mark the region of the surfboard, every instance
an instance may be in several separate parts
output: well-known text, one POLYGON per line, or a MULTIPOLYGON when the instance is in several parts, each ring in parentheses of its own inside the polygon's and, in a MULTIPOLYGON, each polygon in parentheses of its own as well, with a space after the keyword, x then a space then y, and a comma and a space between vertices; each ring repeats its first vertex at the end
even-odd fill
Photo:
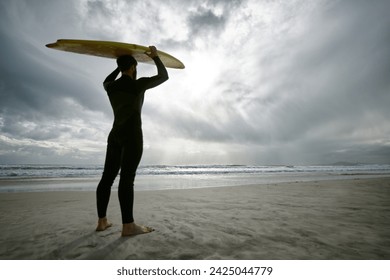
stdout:
MULTIPOLYGON (((140 45, 117 42, 109 41, 83 40, 64 39, 60 39, 53 43, 47 44, 46 47, 53 49, 87 55, 110 58, 116 58, 123 55, 132 55, 138 62, 145 63, 154 64, 154 61, 144 52, 149 51, 148 47, 140 45)), ((164 65, 169 68, 182 69, 186 68, 180 60, 165 52, 158 50, 157 53, 164 65)))

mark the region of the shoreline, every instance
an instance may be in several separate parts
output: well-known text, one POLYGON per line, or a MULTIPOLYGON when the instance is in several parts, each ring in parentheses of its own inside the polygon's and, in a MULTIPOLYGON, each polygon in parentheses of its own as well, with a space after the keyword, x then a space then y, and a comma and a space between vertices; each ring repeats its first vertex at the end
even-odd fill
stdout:
MULTIPOLYGON (((227 174, 214 176, 210 175, 177 175, 173 176, 167 175, 137 175, 135 181, 135 191, 142 191, 172 190, 193 189, 198 189, 218 187, 228 187, 254 185, 262 185, 278 183, 309 182, 335 180, 365 179, 390 178, 390 173, 383 173, 372 174, 368 173, 350 174, 308 173, 297 173, 295 174, 227 174)), ((46 192, 71 191, 95 191, 101 176, 95 177, 52 177, 0 178, 0 193, 46 192)), ((117 187, 120 176, 118 175, 112 187, 112 191, 117 191, 117 187)))
POLYGON ((112 195, 108 211, 108 217, 114 225, 110 229, 98 233, 94 231, 96 224, 95 193, 86 191, 0 193, 0 225, 2 229, 0 236, 0 259, 135 259, 139 260, 164 259, 265 259, 273 260, 340 259, 390 260, 390 222, 388 218, 390 211, 390 177, 386 178, 335 180, 277 183, 240 186, 174 190, 136 191, 134 210, 136 222, 153 227, 157 230, 149 234, 125 238, 120 237, 121 226, 119 204, 116 195, 112 195))

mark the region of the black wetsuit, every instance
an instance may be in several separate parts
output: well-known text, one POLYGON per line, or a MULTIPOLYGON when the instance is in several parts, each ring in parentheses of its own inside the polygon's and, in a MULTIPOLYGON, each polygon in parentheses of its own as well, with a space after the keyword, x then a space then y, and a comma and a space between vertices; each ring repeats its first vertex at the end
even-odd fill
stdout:
POLYGON ((106 213, 111 191, 111 187, 120 169, 121 170, 118 193, 122 216, 122 223, 129 223, 133 222, 134 181, 137 168, 141 159, 143 150, 143 142, 141 116, 141 112, 144 100, 144 94, 146 90, 155 87, 168 80, 168 74, 163 64, 159 58, 155 56, 154 61, 157 67, 158 73, 156 76, 135 80, 126 75, 122 75, 119 79, 115 80, 119 73, 119 69, 114 70, 105 80, 103 84, 108 94, 109 99, 114 112, 114 121, 112 129, 108 137, 107 150, 103 174, 97 189, 97 207, 99 219, 106 217, 106 213))

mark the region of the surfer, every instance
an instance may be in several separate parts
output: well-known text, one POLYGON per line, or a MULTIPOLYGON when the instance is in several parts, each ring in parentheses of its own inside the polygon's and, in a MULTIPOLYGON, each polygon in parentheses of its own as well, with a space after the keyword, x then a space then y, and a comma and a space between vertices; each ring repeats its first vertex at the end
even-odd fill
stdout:
POLYGON ((135 224, 133 214, 134 192, 134 181, 137 169, 142 156, 143 148, 143 138, 141 120, 141 111, 144 100, 144 94, 146 90, 153 88, 168 80, 168 72, 158 56, 156 47, 150 45, 149 50, 146 54, 153 59, 157 68, 157 75, 150 77, 143 77, 137 80, 137 62, 132 56, 127 55, 117 58, 117 63, 118 67, 105 79, 103 84, 109 98, 114 114, 114 122, 111 131, 108 136, 106 156, 103 174, 96 191, 98 219, 98 223, 96 231, 102 231, 113 225, 107 219, 106 214, 111 192, 111 187, 120 169, 120 177, 118 189, 118 194, 121 211, 123 228, 122 229, 122 236, 127 236, 152 232, 152 228, 135 224), (122 73, 121 77, 116 79, 120 72, 122 73))

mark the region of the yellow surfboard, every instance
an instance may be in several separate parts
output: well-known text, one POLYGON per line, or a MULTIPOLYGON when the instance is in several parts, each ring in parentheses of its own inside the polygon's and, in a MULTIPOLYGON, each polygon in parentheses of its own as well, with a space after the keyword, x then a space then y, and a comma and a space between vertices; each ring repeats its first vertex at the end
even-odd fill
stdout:
MULTIPOLYGON (((59 39, 57 42, 45 45, 49 48, 70 52, 95 56, 110 58, 116 58, 123 55, 132 55, 138 62, 154 64, 153 60, 145 54, 145 51, 149 51, 149 47, 134 44, 130 44, 118 42, 107 41, 85 40, 59 39)), ((184 69, 185 67, 181 61, 169 54, 158 50, 158 55, 165 66, 169 68, 184 69)))

